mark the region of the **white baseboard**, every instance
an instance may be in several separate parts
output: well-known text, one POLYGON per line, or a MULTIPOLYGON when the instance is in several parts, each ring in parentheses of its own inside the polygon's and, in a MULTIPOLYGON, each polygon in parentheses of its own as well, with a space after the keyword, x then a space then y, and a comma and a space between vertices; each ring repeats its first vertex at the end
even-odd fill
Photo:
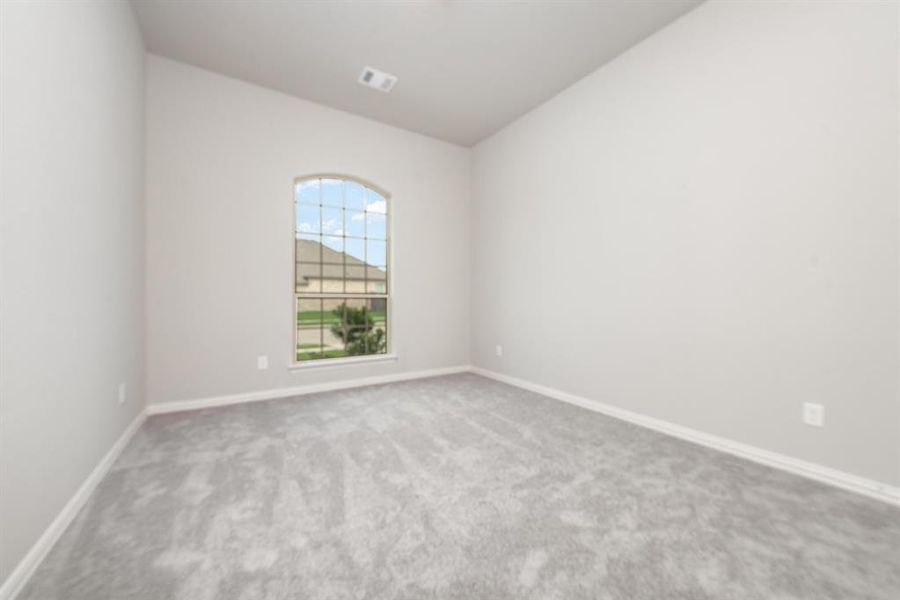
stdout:
POLYGON ((88 499, 145 420, 145 414, 143 409, 129 425, 85 480, 79 488, 7 578, 0 586, 0 600, 13 600, 22 590, 38 567, 77 515, 88 499))
POLYGON ((259 401, 269 400, 344 389, 445 375, 471 371, 471 367, 467 365, 415 371, 321 383, 251 392, 222 396, 152 404, 147 405, 146 411, 148 415, 153 415, 193 410, 259 401))
POLYGON ((597 401, 591 400, 552 388, 478 367, 472 367, 471 372, 618 419, 755 462, 896 505, 900 507, 900 488, 792 457, 643 415, 597 401))

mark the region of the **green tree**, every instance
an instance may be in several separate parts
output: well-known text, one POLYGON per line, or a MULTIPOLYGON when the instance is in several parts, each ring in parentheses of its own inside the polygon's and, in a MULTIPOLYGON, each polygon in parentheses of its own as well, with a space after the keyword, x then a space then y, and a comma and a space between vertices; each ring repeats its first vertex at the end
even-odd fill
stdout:
POLYGON ((386 334, 382 327, 374 328, 374 318, 367 307, 351 307, 343 303, 332 311, 339 321, 331 327, 331 332, 344 343, 344 348, 348 355, 355 355, 372 354, 384 352, 386 348, 386 334))

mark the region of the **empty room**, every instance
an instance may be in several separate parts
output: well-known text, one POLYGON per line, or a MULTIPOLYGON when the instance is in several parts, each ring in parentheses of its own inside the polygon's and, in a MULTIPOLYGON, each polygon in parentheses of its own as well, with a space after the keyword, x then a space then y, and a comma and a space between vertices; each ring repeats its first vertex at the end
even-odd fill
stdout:
POLYGON ((0 600, 900 600, 900 0, 0 0, 0 600))

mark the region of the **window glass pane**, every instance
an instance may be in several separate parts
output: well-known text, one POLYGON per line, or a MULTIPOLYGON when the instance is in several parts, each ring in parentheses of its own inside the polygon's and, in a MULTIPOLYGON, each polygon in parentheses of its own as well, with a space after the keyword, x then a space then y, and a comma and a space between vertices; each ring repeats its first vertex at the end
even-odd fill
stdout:
POLYGON ((323 300, 323 316, 324 330, 323 334, 324 344, 324 352, 328 357, 333 358, 348 356, 343 340, 344 328, 342 317, 344 313, 343 307, 346 301, 344 298, 331 298, 323 300))
POLYGON ((319 204, 319 198, 320 194, 319 189, 319 179, 314 179, 312 180, 306 180, 296 184, 295 191, 297 202, 307 204, 319 204))
POLYGON ((316 235, 298 234, 296 242, 296 258, 298 261, 311 262, 321 262, 321 251, 320 236, 316 235))
POLYGON ((331 179, 321 179, 321 190, 322 204, 327 206, 338 207, 343 207, 343 183, 341 180, 331 179))
POLYGON ((344 280, 344 268, 342 264, 322 264, 322 292, 327 293, 345 293, 344 280))
POLYGON ((365 221, 366 213, 357 211, 345 210, 345 235, 355 237, 361 238, 365 237, 365 231, 366 223, 365 221))
POLYGON ((344 276, 344 266, 341 264, 323 264, 321 266, 323 279, 338 280, 343 280, 344 276))
POLYGON ((375 268, 369 268, 366 292, 368 293, 387 294, 387 276, 385 272, 375 268))
POLYGON ((348 356, 383 353, 387 352, 387 304, 385 299, 357 299, 350 297, 342 298, 312 299, 300 299, 297 304, 297 360, 310 360, 348 356))
POLYGON ((367 293, 374 294, 387 294, 387 286, 385 281, 377 281, 369 280, 366 285, 366 289, 367 293))
POLYGON ((369 320, 368 310, 365 305, 365 300, 359 300, 348 298, 341 308, 341 332, 334 332, 341 340, 348 355, 353 356, 360 354, 365 354, 366 336, 366 327, 369 320))
POLYGON ((361 263, 365 260, 365 241, 362 239, 346 238, 344 242, 344 250, 348 256, 348 263, 352 264, 357 261, 352 260, 355 258, 361 263))
POLYGON ((355 210, 364 210, 365 206, 365 189, 362 185, 355 182, 347 181, 344 184, 344 204, 345 208, 355 210))
POLYGON ((320 208, 317 206, 298 204, 296 208, 296 232, 301 233, 320 233, 320 208))
POLYGON ((328 234, 343 235, 343 213, 342 209, 323 206, 321 210, 321 226, 323 234, 328 234))
POLYGON ((368 323, 367 342, 367 354, 377 354, 386 353, 387 349, 387 303, 385 299, 370 299, 366 301, 370 318, 368 323))
MULTIPOLYGON (((352 356, 368 354, 367 349, 367 338, 366 333, 367 329, 365 326, 345 325, 346 336, 345 347, 348 355, 352 356)), ((349 314, 360 314, 361 309, 357 308, 351 308, 349 314)))
POLYGON ((387 210, 387 203, 385 198, 373 190, 366 188, 366 212, 372 212, 386 214, 387 210))
POLYGON ((322 358, 321 351, 322 335, 323 329, 321 319, 321 299, 299 299, 297 303, 297 325, 296 348, 296 360, 305 360, 322 358))
POLYGON ((382 325, 386 322, 387 310, 387 299, 367 299, 366 302, 372 317, 373 324, 377 326, 382 325))
POLYGON ((324 247, 322 251, 323 262, 328 263, 344 263, 344 238, 335 236, 323 236, 322 241, 324 247))
POLYGON ((366 262, 370 265, 378 267, 385 267, 387 254, 386 251, 386 241, 368 239, 367 242, 367 253, 366 262))
POLYGON ((298 315, 297 316, 298 324, 319 326, 322 299, 299 298, 297 302, 298 315))
POLYGON ((386 223, 386 215, 378 213, 366 213, 367 220, 366 229, 366 237, 384 240, 387 236, 386 223))
POLYGON ((323 300, 324 319, 327 324, 333 324, 341 321, 341 313, 338 309, 345 304, 345 298, 328 298, 323 300))
POLYGON ((351 265, 348 264, 345 269, 345 277, 346 285, 345 289, 347 293, 365 293, 365 266, 351 265))
POLYGON ((321 286, 321 263, 312 263, 296 262, 296 293, 318 293, 322 291, 321 286))
MULTIPOLYGON (((329 328, 335 325, 339 325, 341 323, 342 307, 345 303, 345 299, 341 298, 328 298, 323 300, 323 322, 329 328)), ((326 341, 326 346, 335 346, 333 335, 331 341, 326 341)))
POLYGON ((385 354, 387 351, 387 327, 386 320, 380 323, 377 323, 371 328, 368 341, 367 348, 369 354, 385 354))
POLYGON ((376 319, 367 300, 363 299, 344 298, 341 305, 331 311, 339 317, 338 321, 331 326, 331 332, 341 345, 342 349, 349 356, 368 354, 381 351, 383 339, 383 332, 380 338, 373 337, 373 329, 376 325, 376 319))

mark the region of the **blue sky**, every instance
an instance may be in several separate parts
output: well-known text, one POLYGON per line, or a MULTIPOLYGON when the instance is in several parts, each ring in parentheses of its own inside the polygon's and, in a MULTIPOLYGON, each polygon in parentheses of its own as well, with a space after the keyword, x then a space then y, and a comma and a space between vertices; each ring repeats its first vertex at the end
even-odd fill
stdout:
POLYGON ((296 217, 296 232, 298 238, 316 240, 338 251, 346 253, 375 266, 385 266, 387 250, 386 238, 387 228, 386 212, 387 208, 386 199, 375 191, 353 182, 330 179, 302 181, 295 186, 296 217))

